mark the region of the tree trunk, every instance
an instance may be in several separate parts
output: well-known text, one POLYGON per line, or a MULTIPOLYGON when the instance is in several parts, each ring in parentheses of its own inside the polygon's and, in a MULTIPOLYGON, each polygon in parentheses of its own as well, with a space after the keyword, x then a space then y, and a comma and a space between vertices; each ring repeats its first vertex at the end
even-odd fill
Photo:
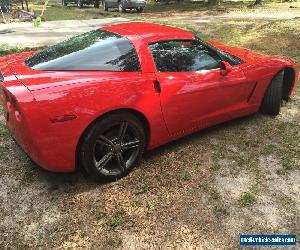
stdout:
POLYGON ((29 0, 25 0, 27 12, 29 12, 28 1, 29 0))

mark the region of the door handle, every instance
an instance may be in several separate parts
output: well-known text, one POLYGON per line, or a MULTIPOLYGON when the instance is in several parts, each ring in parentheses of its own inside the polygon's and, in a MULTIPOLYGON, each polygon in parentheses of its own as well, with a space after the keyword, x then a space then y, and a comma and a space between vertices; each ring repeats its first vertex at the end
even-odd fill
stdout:
POLYGON ((161 93, 161 86, 159 80, 155 79, 154 81, 153 79, 154 88, 157 93, 161 93))

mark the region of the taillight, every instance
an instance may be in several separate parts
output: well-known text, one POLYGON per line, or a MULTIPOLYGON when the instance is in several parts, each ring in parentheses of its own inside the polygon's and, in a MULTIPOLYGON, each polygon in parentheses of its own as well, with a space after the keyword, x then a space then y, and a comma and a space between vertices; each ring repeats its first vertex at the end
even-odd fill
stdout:
POLYGON ((12 115, 14 115, 17 121, 21 121, 22 119, 22 117, 20 109, 17 101, 15 97, 9 93, 6 89, 2 88, 1 91, 1 97, 3 104, 4 107, 7 111, 9 113, 12 115))
POLYGON ((17 110, 15 110, 15 116, 16 120, 20 122, 22 119, 21 113, 17 110))

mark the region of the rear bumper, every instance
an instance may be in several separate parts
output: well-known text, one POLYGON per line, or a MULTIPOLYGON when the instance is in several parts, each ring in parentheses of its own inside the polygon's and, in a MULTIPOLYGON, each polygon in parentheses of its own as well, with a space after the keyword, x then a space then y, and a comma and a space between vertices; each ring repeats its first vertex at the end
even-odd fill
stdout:
POLYGON ((16 142, 33 161, 42 168, 49 171, 56 172, 73 172, 75 169, 75 155, 73 151, 68 148, 64 142, 58 143, 52 143, 58 140, 54 137, 58 136, 50 130, 36 131, 36 126, 35 128, 28 126, 26 121, 19 122, 15 120, 12 114, 9 114, 8 120, 6 120, 6 124, 13 138, 16 142))
MULTIPOLYGON (((24 85, 13 86, 5 88, 2 83, 0 86, 5 91, 6 95, 1 95, 1 102, 4 108, 4 118, 6 122, 6 125, 12 136, 20 147, 24 150, 29 157, 41 167, 46 170, 56 172, 71 172, 75 170, 75 151, 77 143, 76 138, 71 134, 65 133, 62 129, 63 124, 59 124, 55 125, 50 122, 46 114, 41 111, 30 91, 24 85)), ((69 127, 67 131, 71 131, 69 127)))

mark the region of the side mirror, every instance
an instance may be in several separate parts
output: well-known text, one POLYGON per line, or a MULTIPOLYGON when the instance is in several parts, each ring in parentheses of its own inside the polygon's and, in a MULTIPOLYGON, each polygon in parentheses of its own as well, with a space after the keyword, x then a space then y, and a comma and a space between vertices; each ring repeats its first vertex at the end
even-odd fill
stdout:
POLYGON ((222 61, 223 68, 221 68, 221 75, 224 76, 225 76, 232 71, 232 67, 228 62, 224 61, 222 61))

